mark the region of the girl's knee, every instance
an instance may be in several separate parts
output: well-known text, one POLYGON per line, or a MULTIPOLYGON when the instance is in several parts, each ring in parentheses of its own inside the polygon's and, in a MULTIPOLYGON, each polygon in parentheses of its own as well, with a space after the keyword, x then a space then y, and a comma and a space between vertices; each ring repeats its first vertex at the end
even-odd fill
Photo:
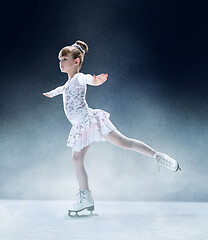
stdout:
POLYGON ((72 162, 76 165, 83 165, 84 158, 88 149, 89 149, 90 145, 89 145, 85 147, 78 152, 74 152, 72 158, 72 162))
POLYGON ((75 165, 80 164, 83 160, 83 158, 82 154, 80 154, 74 153, 72 159, 73 164, 75 165))

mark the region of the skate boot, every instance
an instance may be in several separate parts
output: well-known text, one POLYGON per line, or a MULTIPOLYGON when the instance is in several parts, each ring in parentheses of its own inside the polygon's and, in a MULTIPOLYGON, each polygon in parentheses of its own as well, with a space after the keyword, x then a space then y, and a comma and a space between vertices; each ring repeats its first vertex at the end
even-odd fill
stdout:
POLYGON ((160 172, 159 164, 164 166, 170 170, 174 171, 175 173, 178 170, 182 170, 179 166, 178 162, 169 156, 163 153, 157 152, 155 152, 152 158, 157 160, 158 165, 158 169, 160 172))
POLYGON ((77 202, 71 206, 70 207, 68 210, 68 215, 71 216, 79 216, 78 213, 86 209, 89 211, 90 211, 90 215, 92 215, 92 211, 94 210, 94 201, 92 197, 91 190, 79 189, 79 193, 75 194, 77 195, 77 202), (71 215, 71 213, 75 213, 75 215, 71 215))

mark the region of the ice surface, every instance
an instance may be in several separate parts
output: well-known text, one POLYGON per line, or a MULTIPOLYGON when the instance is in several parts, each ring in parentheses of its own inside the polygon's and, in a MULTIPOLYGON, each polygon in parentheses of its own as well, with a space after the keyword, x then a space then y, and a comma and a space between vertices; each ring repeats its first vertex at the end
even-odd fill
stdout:
POLYGON ((170 240, 175 239, 180 240, 194 240, 192 239, 203 240, 208 239, 208 203, 196 202, 135 202, 119 201, 121 202, 99 201, 95 202, 95 212, 99 216, 74 218, 68 216, 68 206, 73 202, 69 201, 51 201, 29 200, 0 200, 0 239, 5 240, 26 240, 30 239, 51 240, 68 240, 72 239, 111 240, 137 240, 141 239, 154 240, 160 239, 170 240))

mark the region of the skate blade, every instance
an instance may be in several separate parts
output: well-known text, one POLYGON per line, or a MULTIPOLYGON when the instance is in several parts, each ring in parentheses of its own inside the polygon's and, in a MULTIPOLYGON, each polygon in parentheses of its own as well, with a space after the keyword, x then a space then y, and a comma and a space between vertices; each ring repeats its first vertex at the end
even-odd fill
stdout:
POLYGON ((92 213, 88 214, 80 214, 72 212, 67 214, 69 215, 68 216, 72 217, 73 218, 78 218, 89 217, 98 216, 98 214, 93 214, 95 213, 90 214, 92 213))
POLYGON ((182 171, 182 170, 179 166, 178 169, 182 171))
POLYGON ((94 214, 92 211, 94 210, 94 206, 90 207, 89 207, 79 210, 81 211, 74 211, 68 210, 68 216, 73 217, 85 217, 96 216, 99 214, 94 214), (86 212, 90 212, 91 213, 86 213, 86 212))
POLYGON ((182 171, 182 170, 179 165, 178 163, 178 167, 175 172, 179 170, 182 171))

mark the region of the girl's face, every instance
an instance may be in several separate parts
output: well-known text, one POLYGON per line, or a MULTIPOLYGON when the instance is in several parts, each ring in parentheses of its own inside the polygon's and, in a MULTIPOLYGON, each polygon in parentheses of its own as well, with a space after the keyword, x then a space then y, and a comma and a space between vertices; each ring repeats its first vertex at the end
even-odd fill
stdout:
POLYGON ((66 56, 60 57, 59 60, 60 60, 59 63, 61 72, 68 72, 66 73, 73 71, 71 70, 75 70, 75 68, 77 68, 79 64, 79 58, 75 59, 72 59, 74 58, 70 55, 68 55, 66 56))

